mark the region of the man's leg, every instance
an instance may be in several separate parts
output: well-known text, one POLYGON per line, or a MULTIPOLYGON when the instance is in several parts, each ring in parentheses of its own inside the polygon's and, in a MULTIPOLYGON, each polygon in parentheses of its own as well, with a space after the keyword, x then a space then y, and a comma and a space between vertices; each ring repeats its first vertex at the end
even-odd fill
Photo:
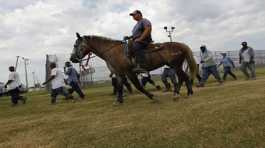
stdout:
POLYGON ((163 91, 169 91, 170 87, 170 85, 167 80, 168 73, 168 69, 164 69, 162 76, 161 74, 161 79, 165 87, 165 90, 163 91))
POLYGON ((71 88, 68 89, 68 93, 71 94, 75 91, 74 90, 72 86, 71 85, 70 83, 71 88))
POLYGON ((144 49, 148 46, 145 44, 137 42, 133 42, 133 48, 135 52, 136 58, 136 63, 137 65, 135 69, 134 70, 134 71, 139 72, 143 72, 146 71, 142 68, 145 67, 145 56, 144 49))
POLYGON ((217 69, 217 66, 211 66, 210 69, 211 72, 214 76, 216 80, 220 83, 222 83, 222 81, 219 73, 217 69))
POLYGON ((151 85, 156 86, 155 83, 151 78, 152 77, 147 77, 147 80, 151 85))
POLYGON ((145 86, 147 82, 147 78, 145 77, 144 76, 141 80, 142 87, 146 87, 145 86))
POLYGON ((248 65, 251 75, 251 79, 256 79, 255 65, 255 63, 249 63, 248 65))
POLYGON ((170 71, 169 76, 174 87, 174 93, 177 93, 177 88, 178 86, 177 82, 175 69, 170 69, 170 71))
POLYGON ((19 95, 17 91, 15 90, 17 89, 14 89, 9 91, 11 97, 11 101, 13 105, 17 105, 18 101, 18 97, 19 95))
POLYGON ((242 63, 240 68, 243 73, 247 78, 248 80, 250 76, 249 75, 247 71, 247 64, 249 63, 244 62, 242 63))
POLYGON ((58 90, 58 94, 59 94, 64 96, 66 100, 73 99, 74 99, 72 95, 71 95, 66 91, 64 87, 61 87, 56 90, 58 90))
POLYGON ((229 74, 229 69, 228 68, 230 67, 224 67, 224 72, 223 79, 225 82, 228 72, 229 74))
POLYGON ((20 95, 22 93, 19 88, 23 86, 21 84, 17 89, 16 87, 18 94, 18 100, 22 101, 23 104, 25 104, 27 99, 27 97, 20 95))
POLYGON ((210 73, 209 68, 210 67, 203 67, 202 70, 202 78, 200 82, 197 86, 198 87, 204 87, 204 83, 206 82, 208 78, 210 73))
POLYGON ((77 82, 71 82, 70 84, 73 90, 77 92, 80 97, 80 98, 84 99, 85 96, 77 82))
POLYGON ((228 72, 228 74, 229 74, 236 80, 237 79, 236 75, 232 72, 231 67, 228 72))
POLYGON ((51 92, 51 104, 55 104, 56 103, 56 99, 58 94, 58 90, 56 89, 52 89, 51 92))

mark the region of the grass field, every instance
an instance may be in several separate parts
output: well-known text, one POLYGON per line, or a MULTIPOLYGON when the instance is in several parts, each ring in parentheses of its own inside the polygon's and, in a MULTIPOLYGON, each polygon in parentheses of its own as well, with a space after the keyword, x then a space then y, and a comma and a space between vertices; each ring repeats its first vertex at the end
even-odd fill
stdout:
POLYGON ((114 97, 110 95, 112 90, 110 85, 101 85, 90 87, 85 90, 87 96, 86 100, 74 103, 65 101, 60 98, 57 105, 50 105, 50 96, 45 92, 34 92, 27 94, 28 100, 27 105, 20 105, 16 107, 11 107, 9 98, 0 98, 0 147, 15 148, 35 148, 39 147, 50 148, 141 148, 265 148, 265 69, 260 67, 257 71, 257 80, 246 81, 238 71, 239 81, 228 80, 224 85, 220 86, 212 80, 203 88, 194 88, 195 94, 189 98, 185 97, 185 88, 182 89, 182 97, 176 102, 172 101, 172 94, 154 90, 152 87, 147 88, 152 91, 161 101, 157 104, 151 103, 147 98, 135 91, 133 95, 126 96, 124 105, 118 106, 113 106, 114 97))

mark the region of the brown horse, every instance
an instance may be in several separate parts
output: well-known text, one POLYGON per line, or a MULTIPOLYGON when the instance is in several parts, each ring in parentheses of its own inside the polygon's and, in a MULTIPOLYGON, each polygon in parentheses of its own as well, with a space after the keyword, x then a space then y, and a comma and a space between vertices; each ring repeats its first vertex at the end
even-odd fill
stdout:
MULTIPOLYGON (((125 75, 128 77, 137 89, 151 99, 153 99, 153 95, 147 91, 140 85, 139 81, 135 72, 133 72, 134 65, 131 61, 126 55, 124 51, 124 42, 103 37, 91 35, 87 36, 80 36, 77 32, 77 39, 74 46, 73 52, 71 56, 71 61, 77 63, 88 54, 92 52, 96 55, 105 60, 109 68, 116 73, 116 75, 121 77, 125 75)), ((146 65, 145 69, 149 71, 156 69, 165 65, 169 66, 176 69, 176 73, 179 79, 179 83, 177 88, 176 95, 178 95, 181 86, 184 81, 188 90, 188 96, 193 94, 191 82, 189 76, 183 71, 182 67, 184 60, 186 60, 190 69, 190 75, 193 80, 196 73, 196 65, 191 49, 186 45, 182 43, 172 42, 168 42, 160 44, 160 48, 152 51, 152 53, 149 49, 146 53, 146 65)), ((122 93, 119 93, 117 100, 118 102, 122 103, 122 93)), ((119 81, 119 92, 122 92, 122 83, 123 82, 119 81)))

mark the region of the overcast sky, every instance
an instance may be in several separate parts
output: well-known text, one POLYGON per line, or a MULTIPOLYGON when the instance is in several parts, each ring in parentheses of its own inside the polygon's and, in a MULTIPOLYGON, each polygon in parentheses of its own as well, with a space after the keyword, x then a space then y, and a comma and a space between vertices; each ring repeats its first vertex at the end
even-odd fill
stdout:
MULTIPOLYGON (((210 50, 236 50, 240 48, 241 41, 248 41, 251 46, 260 50, 265 49, 264 45, 265 37, 265 0, 170 0, 158 0, 154 1, 148 0, 59 0, 0 0, 0 77, 0 81, 6 81, 8 74, 7 69, 9 65, 14 65, 17 55, 26 57, 30 59, 30 72, 35 71, 40 80, 44 80, 45 60, 45 54, 65 53, 67 55, 71 52, 75 39, 75 31, 85 35, 100 35, 117 39, 121 39, 125 35, 130 35, 132 27, 135 23, 128 14, 133 10, 138 9, 142 11, 143 15, 151 21, 153 25, 153 40, 157 42, 169 41, 163 28, 166 25, 176 27, 173 36, 174 41, 186 42, 195 52, 201 44, 206 44, 210 50)), ((18 69, 22 76, 24 72, 21 62, 18 69)), ((97 63, 102 64, 102 62, 97 63)))

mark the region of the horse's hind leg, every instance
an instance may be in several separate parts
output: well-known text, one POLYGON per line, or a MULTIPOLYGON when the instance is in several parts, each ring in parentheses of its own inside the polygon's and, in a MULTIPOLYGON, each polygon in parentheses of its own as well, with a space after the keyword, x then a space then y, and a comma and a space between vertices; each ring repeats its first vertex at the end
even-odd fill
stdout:
POLYGON ((137 89, 141 92, 145 94, 145 95, 151 99, 153 99, 153 97, 154 95, 145 90, 141 85, 138 79, 136 74, 132 72, 128 73, 127 74, 128 78, 129 78, 136 88, 137 89))
POLYGON ((177 74, 179 78, 179 84, 178 91, 180 91, 181 86, 184 80, 187 90, 187 95, 190 96, 193 94, 192 85, 191 80, 190 80, 188 75, 181 69, 178 69, 177 72, 177 74))

